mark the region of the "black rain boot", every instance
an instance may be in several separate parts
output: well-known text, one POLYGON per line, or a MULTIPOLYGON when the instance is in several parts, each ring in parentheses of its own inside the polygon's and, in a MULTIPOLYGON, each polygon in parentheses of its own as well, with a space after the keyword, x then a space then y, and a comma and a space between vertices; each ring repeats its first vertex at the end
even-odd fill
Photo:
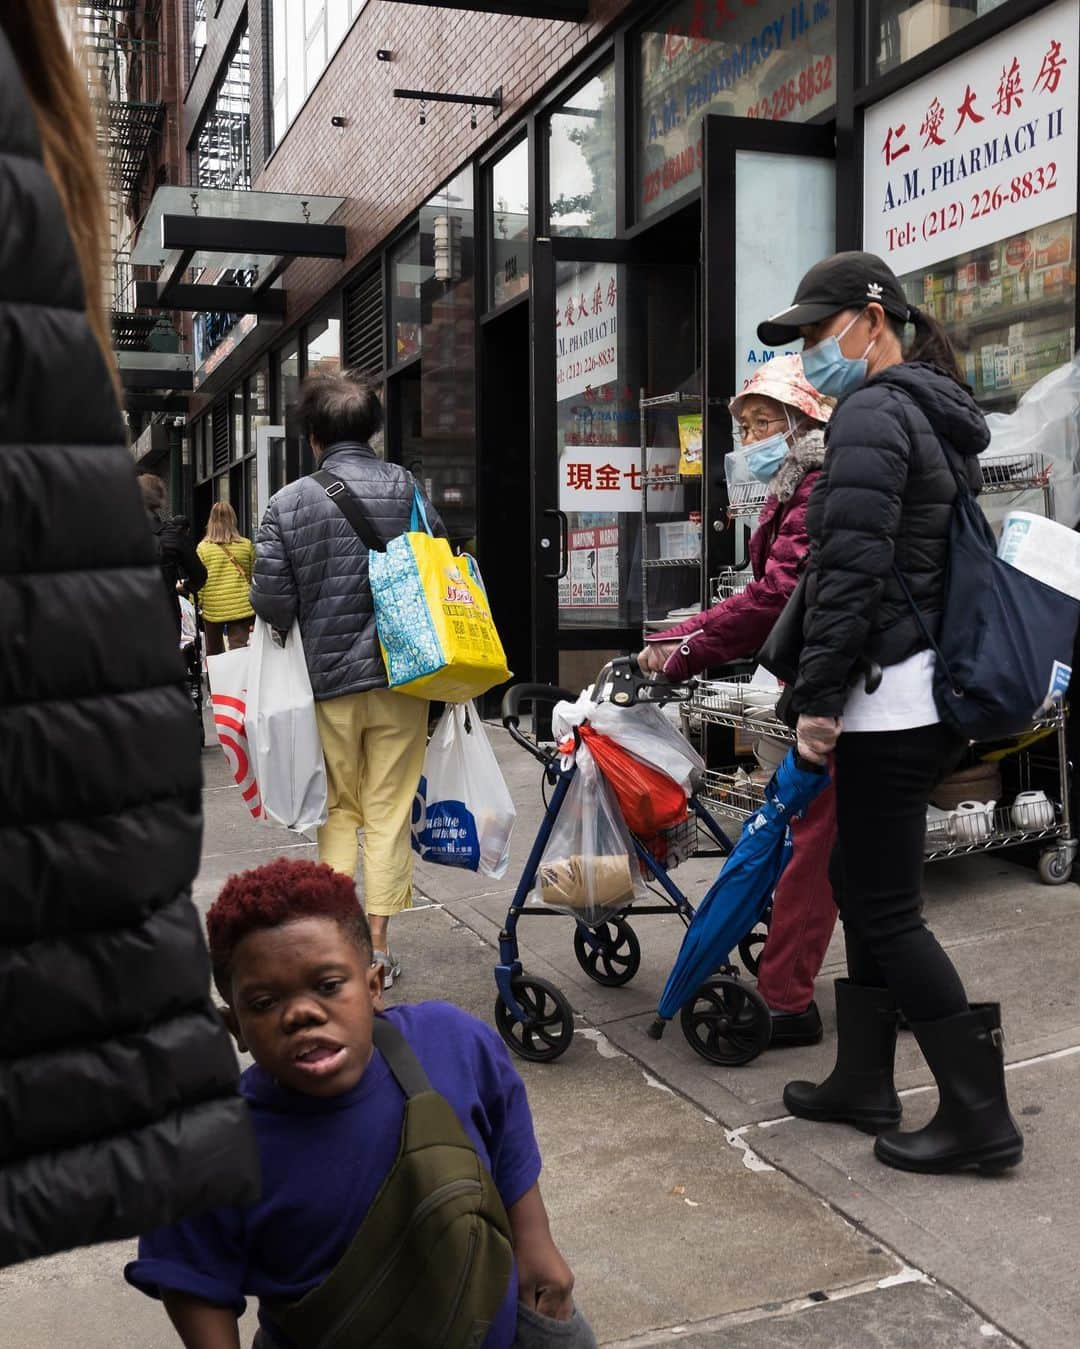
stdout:
POLYGON ((788 1082, 783 1094, 784 1105, 793 1116, 816 1121, 849 1123, 869 1134, 896 1127, 901 1118, 901 1105, 892 1081, 897 1030, 897 1011, 894 998, 887 989, 857 985, 846 979, 835 981, 838 1043, 835 1068, 820 1086, 807 1081, 788 1082))
POLYGON ((929 1125, 910 1133, 890 1132, 875 1140, 875 1155, 886 1164, 906 1171, 941 1173, 976 1167, 986 1173, 997 1173, 1021 1161, 1024 1139, 1008 1108, 1004 1072, 1004 1044, 998 1003, 972 1004, 967 1012, 935 1021, 913 1022, 911 1027, 939 1088, 939 1107, 929 1125))

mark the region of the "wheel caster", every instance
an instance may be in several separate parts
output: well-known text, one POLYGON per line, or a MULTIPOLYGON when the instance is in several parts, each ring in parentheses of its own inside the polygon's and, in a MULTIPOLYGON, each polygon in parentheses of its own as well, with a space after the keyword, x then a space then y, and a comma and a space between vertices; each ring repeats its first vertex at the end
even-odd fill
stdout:
POLYGON ((594 982, 607 987, 617 987, 630 983, 640 967, 641 953, 639 941, 630 923, 622 917, 616 917, 591 929, 584 929, 580 923, 575 926, 574 939, 574 954, 581 968, 594 982), (595 941, 594 945, 588 940, 590 932, 595 941))
POLYGON ((1045 851, 1040 856, 1038 862, 1038 873, 1041 881, 1048 885, 1059 885, 1068 881, 1072 875, 1073 860, 1068 849, 1059 848, 1045 851))
POLYGON ((771 1017, 768 1006, 757 992, 736 978, 721 975, 710 978, 683 1008, 680 1017, 683 1034, 695 1052, 711 1063, 726 1066, 740 1066, 757 1057, 768 1045, 771 1035, 771 1017))
POLYGON ((750 975, 757 978, 761 954, 768 936, 771 911, 771 907, 763 917, 738 943, 738 952, 744 967, 750 975))
POLYGON ((551 1062, 569 1048, 574 1036, 573 1012, 564 994, 548 981, 533 976, 521 975, 512 981, 513 996, 527 1014, 527 1020, 519 1021, 500 996, 496 999, 494 1011, 496 1027, 507 1046, 521 1058, 535 1062, 551 1062))

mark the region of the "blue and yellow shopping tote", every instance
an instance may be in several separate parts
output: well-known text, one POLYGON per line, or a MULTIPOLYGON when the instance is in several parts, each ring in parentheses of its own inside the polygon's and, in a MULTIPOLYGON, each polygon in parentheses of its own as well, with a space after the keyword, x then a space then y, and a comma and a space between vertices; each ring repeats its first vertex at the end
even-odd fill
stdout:
POLYGON ((369 575, 379 638, 390 687, 400 693, 456 704, 473 699, 511 677, 477 564, 467 555, 455 556, 447 539, 432 536, 418 492, 409 532, 390 540, 384 552, 369 553, 369 575))

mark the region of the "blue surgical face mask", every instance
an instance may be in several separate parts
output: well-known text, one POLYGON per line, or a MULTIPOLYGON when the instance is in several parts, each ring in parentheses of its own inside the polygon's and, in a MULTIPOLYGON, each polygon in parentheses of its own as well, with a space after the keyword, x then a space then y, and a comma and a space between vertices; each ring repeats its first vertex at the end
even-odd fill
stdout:
POLYGON ((778 433, 752 445, 746 452, 746 464, 753 476, 762 483, 767 483, 773 478, 788 453, 788 442, 786 433, 778 433))
POLYGON ((851 329, 862 314, 858 314, 839 334, 827 337, 802 353, 803 371, 808 382, 823 395, 839 397, 851 392, 865 382, 868 372, 868 363, 866 357, 877 339, 869 343, 861 358, 846 357, 840 348, 840 341, 851 329))

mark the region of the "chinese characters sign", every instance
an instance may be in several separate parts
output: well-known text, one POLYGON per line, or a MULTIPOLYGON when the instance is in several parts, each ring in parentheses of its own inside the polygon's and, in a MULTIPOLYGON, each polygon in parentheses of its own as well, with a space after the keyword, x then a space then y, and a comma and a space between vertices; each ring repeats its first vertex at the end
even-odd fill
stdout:
POLYGON ((836 14, 842 11, 841 0, 679 0, 642 32, 640 54, 639 213, 646 218, 699 186, 702 155, 702 116, 708 113, 804 122, 836 102, 835 76, 836 14))
MULTIPOLYGON (((613 512, 638 513, 641 509, 642 472, 640 446, 573 445, 565 448, 560 455, 559 509, 568 512, 613 512)), ((678 511, 682 509, 683 488, 671 480, 678 472, 679 447, 650 448, 648 452, 649 506, 650 511, 678 511)))
POLYGON ((618 270, 615 264, 605 263, 577 269, 571 279, 557 287, 555 321, 557 401, 561 402, 591 389, 606 385, 618 378, 618 270))
POLYGON ((1077 208, 1078 24, 1080 0, 1061 0, 867 111, 864 127, 864 248, 882 255, 901 276, 1071 214, 1077 208))

